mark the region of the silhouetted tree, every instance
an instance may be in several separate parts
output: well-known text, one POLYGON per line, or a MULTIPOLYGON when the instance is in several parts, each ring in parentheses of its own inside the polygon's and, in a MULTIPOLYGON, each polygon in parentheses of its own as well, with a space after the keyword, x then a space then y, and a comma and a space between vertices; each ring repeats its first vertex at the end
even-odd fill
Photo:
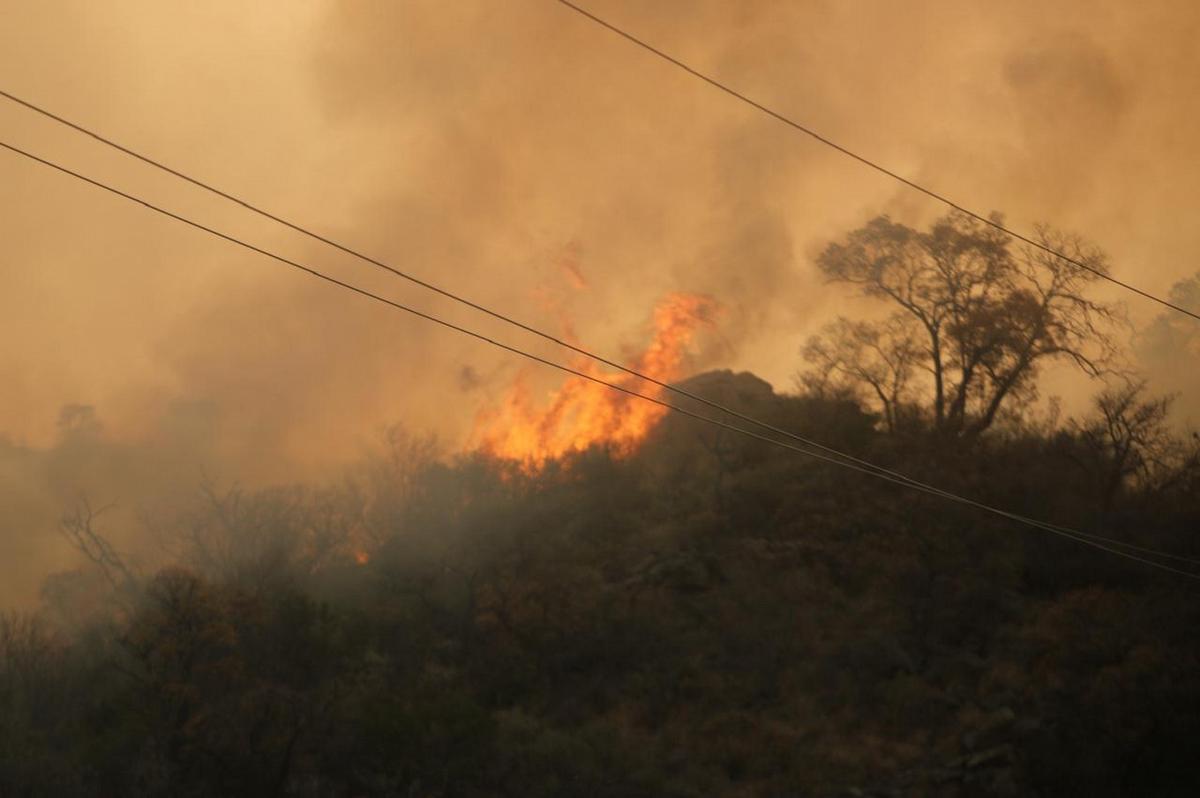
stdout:
POLYGON ((1080 437, 1089 451, 1091 467, 1096 470, 1105 508, 1109 508, 1124 485, 1132 484, 1146 491, 1160 490, 1183 478, 1189 470, 1196 468, 1200 455, 1197 447, 1172 434, 1168 422, 1173 396, 1146 396, 1146 382, 1130 382, 1119 387, 1107 389, 1096 398, 1094 415, 1075 425, 1080 437))
POLYGON ((1036 235, 1042 244, 1088 266, 1091 272, 1033 246, 1014 248, 1010 238, 995 228, 961 214, 950 213, 922 232, 880 216, 822 252, 817 263, 828 280, 858 286, 863 295, 881 300, 900 310, 885 322, 838 323, 810 343, 807 351, 819 372, 832 364, 842 378, 866 386, 880 401, 894 404, 913 364, 930 375, 933 425, 942 433, 971 439, 990 427, 1007 401, 1036 391, 1035 376, 1042 365, 1052 360, 1068 361, 1090 376, 1097 377, 1112 369, 1117 350, 1109 329, 1119 317, 1118 308, 1089 299, 1084 293, 1107 269, 1103 254, 1080 239, 1039 225, 1036 235), (922 342, 914 360, 912 350, 918 338, 922 342))
POLYGON ((903 407, 912 397, 912 379, 921 359, 921 348, 914 328, 903 315, 894 315, 882 323, 854 321, 841 317, 824 329, 821 334, 810 338, 803 351, 804 358, 814 365, 814 369, 799 376, 798 383, 816 396, 845 395, 867 402, 877 401, 881 409, 886 429, 891 432, 896 430, 903 407))
POLYGON ((80 498, 73 510, 65 514, 60 523, 60 529, 70 544, 96 566, 113 588, 119 592, 132 590, 136 585, 137 579, 122 557, 106 538, 94 528, 95 520, 111 506, 93 509, 86 496, 80 498))

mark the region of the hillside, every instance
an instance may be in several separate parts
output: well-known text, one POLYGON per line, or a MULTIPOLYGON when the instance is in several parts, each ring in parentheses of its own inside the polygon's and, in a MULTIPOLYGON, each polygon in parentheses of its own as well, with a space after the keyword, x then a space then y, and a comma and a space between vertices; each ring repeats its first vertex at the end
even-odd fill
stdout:
MULTIPOLYGON (((421 441, 397 434, 388 452, 334 486, 203 492, 167 526, 175 557, 163 568, 124 571, 109 560, 48 579, 39 614, 5 617, 0 636, 0 795, 244 795, 379 796, 1194 795, 1200 786, 1193 765, 1200 735, 1200 617, 1195 582, 673 415, 630 457, 593 449, 533 473, 480 456, 436 457, 421 441)), ((915 429, 886 436, 853 401, 779 395, 754 375, 714 371, 681 383, 688 390, 963 494, 1061 523, 1102 525, 1106 535, 1196 558, 1200 499, 1194 482, 1122 493, 1101 518, 1084 446, 1071 432, 1010 431, 963 448, 915 429)))

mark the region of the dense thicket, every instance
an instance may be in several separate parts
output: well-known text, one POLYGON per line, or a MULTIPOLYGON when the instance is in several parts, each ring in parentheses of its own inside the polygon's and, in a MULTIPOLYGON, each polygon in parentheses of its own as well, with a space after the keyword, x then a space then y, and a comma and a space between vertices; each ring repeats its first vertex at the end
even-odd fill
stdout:
MULTIPOLYGON (((1200 693, 1197 583, 681 418, 667 418, 637 454, 622 459, 596 449, 532 475, 482 458, 438 459, 429 447, 399 435, 382 456, 335 486, 247 492, 206 488, 193 507, 156 526, 173 564, 144 574, 108 550, 86 506, 71 512, 66 529, 94 565, 47 580, 44 610, 0 622, 0 794, 7 796, 431 796, 1194 795, 1199 791, 1200 693)), ((1200 490, 1187 462, 1168 479, 1136 479, 1136 468, 1107 486, 1116 455, 1095 426, 1042 431, 1016 426, 962 447, 919 426, 887 434, 853 401, 779 396, 749 374, 699 377, 692 387, 774 422, 962 493, 1043 518, 1200 559, 1200 490)))

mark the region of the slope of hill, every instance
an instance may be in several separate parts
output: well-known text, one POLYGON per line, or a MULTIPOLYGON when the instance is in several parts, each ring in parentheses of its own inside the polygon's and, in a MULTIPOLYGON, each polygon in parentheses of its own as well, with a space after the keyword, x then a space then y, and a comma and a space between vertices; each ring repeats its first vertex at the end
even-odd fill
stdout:
MULTIPOLYGON (((479 456, 433 459, 419 442, 397 436, 389 453, 337 486, 207 494, 169 525, 177 561, 155 572, 122 577, 103 563, 50 580, 41 614, 6 617, 0 632, 0 795, 627 796, 939 795, 1194 795, 1200 785, 1193 767, 1200 733, 1200 610, 1195 583, 679 417, 667 417, 632 457, 594 449, 533 473, 479 456)), ((779 395, 753 375, 714 371, 682 384, 720 402, 962 493, 1062 523, 1094 523, 1096 500, 1084 447, 1068 432, 995 435, 966 450, 914 430, 886 437, 853 402, 779 395)), ((1128 489, 1102 518, 1105 534, 1196 557, 1200 495, 1183 481, 1154 494, 1128 489)))

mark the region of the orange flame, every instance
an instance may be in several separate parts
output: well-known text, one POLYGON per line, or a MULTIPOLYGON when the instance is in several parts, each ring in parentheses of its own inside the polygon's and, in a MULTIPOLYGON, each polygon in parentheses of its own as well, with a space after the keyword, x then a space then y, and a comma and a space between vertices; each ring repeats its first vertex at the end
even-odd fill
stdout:
MULTIPOLYGON (((551 393, 545 406, 540 408, 531 395, 524 372, 518 376, 499 406, 486 409, 478 415, 473 437, 479 450, 498 458, 516 461, 528 470, 536 470, 549 460, 599 444, 607 444, 619 454, 628 454, 636 448, 667 409, 574 375, 551 393)), ((717 306, 712 298, 693 294, 673 293, 660 300, 653 313, 654 335, 648 347, 634 359, 630 368, 664 383, 680 377, 688 349, 700 325, 710 323, 717 306)), ((610 373, 583 357, 572 363, 572 368, 602 380, 658 399, 664 389, 624 373, 610 373)))

